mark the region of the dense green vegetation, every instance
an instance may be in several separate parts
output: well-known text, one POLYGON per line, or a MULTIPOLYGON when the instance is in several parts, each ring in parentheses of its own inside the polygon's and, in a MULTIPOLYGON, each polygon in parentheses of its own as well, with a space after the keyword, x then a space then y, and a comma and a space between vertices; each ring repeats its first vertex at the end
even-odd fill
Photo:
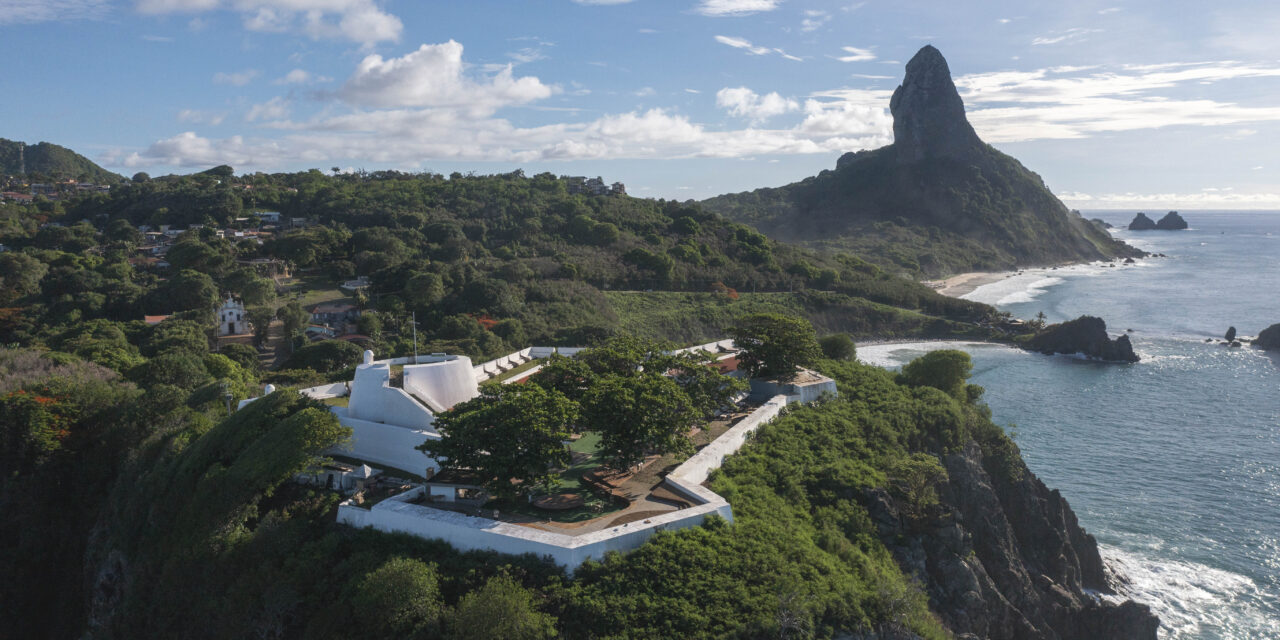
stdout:
MULTIPOLYGON (((286 482, 320 448, 343 436, 332 419, 298 396, 282 390, 214 426, 194 417, 153 428, 122 468, 100 514, 101 533, 89 541, 92 599, 67 602, 66 607, 91 606, 95 637, 339 637, 358 627, 411 637, 475 637, 475 625, 518 625, 537 638, 551 627, 567 638, 830 636, 842 630, 906 628, 928 638, 945 638, 919 590, 897 569, 860 501, 867 488, 889 486, 906 511, 927 522, 940 454, 975 439, 983 445, 993 466, 1016 459, 1016 449, 988 419, 985 407, 933 389, 898 384, 891 373, 861 364, 826 362, 819 366, 838 380, 842 397, 794 410, 767 427, 713 477, 711 486, 734 504, 735 521, 657 535, 639 550, 585 565, 572 577, 536 558, 453 552, 441 543, 335 525, 331 517, 336 497, 286 482), (494 601, 485 610, 511 614, 480 616, 477 601, 494 601)), ((43 607, 21 612, 28 621, 43 607)))
POLYGON ((227 409, 268 381, 297 387, 346 377, 360 350, 343 341, 306 344, 300 335, 310 319, 302 303, 329 300, 343 279, 366 275, 372 286, 349 298, 364 311, 357 326, 381 355, 401 355, 413 349, 410 313, 417 313, 419 350, 492 355, 537 342, 612 345, 545 368, 534 384, 566 396, 594 423, 611 425, 597 445, 600 458, 618 466, 675 443, 668 425, 705 420, 724 387, 690 369, 678 384, 649 374, 690 364, 657 359, 660 350, 617 333, 689 342, 724 337, 726 328, 753 312, 778 312, 811 318, 821 333, 973 335, 990 308, 943 297, 851 256, 826 257, 777 242, 690 205, 628 198, 570 196, 553 176, 322 175, 318 172, 235 177, 228 168, 189 176, 141 179, 100 194, 0 209, 0 339, 10 346, 0 351, 0 442, 6 470, 0 482, 0 568, 6 572, 0 626, 15 637, 343 638, 355 628, 394 637, 544 637, 550 629, 566 637, 754 637, 787 633, 829 638, 839 630, 895 625, 943 638, 918 589, 898 571, 858 504, 863 488, 889 486, 907 503, 926 503, 936 476, 924 460, 971 438, 1017 455, 984 416, 971 387, 963 397, 897 384, 889 374, 848 362, 819 363, 840 381, 843 398, 784 417, 713 481, 734 504, 736 521, 660 535, 639 551, 585 567, 573 576, 537 558, 455 552, 441 543, 335 525, 336 496, 288 481, 346 434, 324 407, 284 389, 227 417, 227 409), (244 301, 259 330, 274 319, 283 336, 279 370, 265 371, 253 346, 227 345, 213 354, 214 306, 231 293, 244 301), (214 228, 257 228, 245 215, 263 209, 310 220, 309 226, 263 234, 263 242, 218 238, 214 228), (166 253, 167 269, 137 258, 146 242, 136 225, 193 225, 166 253), (305 273, 302 278, 271 280, 248 260, 276 258, 305 273), (671 406, 668 416, 625 410, 631 406, 671 406), (170 315, 153 325, 143 315, 170 315))
MULTIPOLYGON (((78 181, 99 184, 111 184, 123 181, 123 176, 107 171, 83 156, 67 148, 47 142, 41 143, 26 145, 22 154, 25 160, 26 179, 35 182, 73 179, 78 181)), ((19 156, 19 142, 0 138, 0 175, 19 176, 23 164, 19 156)))
POLYGON ((893 145, 844 156, 834 169, 786 186, 718 196, 702 202, 704 206, 731 219, 749 223, 771 237, 835 251, 851 251, 889 271, 917 276, 938 276, 974 270, 1006 270, 1022 266, 1097 259, 1140 254, 1069 210, 1047 189, 1040 177, 1013 158, 984 144, 965 159, 942 157, 907 163, 898 162, 893 145))

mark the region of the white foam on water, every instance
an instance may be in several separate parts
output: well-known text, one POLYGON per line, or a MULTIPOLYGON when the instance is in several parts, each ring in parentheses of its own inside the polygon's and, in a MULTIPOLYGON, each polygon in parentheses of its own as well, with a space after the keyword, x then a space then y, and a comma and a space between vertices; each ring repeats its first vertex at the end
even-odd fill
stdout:
POLYGON ((863 363, 884 368, 897 368, 928 352, 945 349, 958 349, 968 351, 974 349, 1003 349, 1019 351, 1008 346, 994 343, 967 341, 925 341, 921 342, 891 343, 864 345, 857 345, 857 359, 863 363))
POLYGON ((1130 582, 1117 588, 1121 599, 1131 599, 1150 606, 1161 621, 1160 637, 1169 640, 1237 640, 1280 637, 1280 622, 1267 613, 1265 603, 1275 601, 1277 594, 1268 594, 1247 576, 1193 562, 1160 559, 1106 545, 1098 545, 1107 565, 1130 582))

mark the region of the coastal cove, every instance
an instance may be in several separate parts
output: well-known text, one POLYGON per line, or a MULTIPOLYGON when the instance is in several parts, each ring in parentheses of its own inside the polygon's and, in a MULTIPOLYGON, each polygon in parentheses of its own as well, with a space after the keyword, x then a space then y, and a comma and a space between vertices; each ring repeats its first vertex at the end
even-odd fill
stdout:
MULTIPOLYGON (((1248 338, 1280 319, 1273 292, 1280 279, 1280 213, 1183 211, 1191 226, 1187 231, 1112 231, 1115 236, 1150 252, 1169 255, 1127 266, 1076 265, 1054 269, 1031 269, 979 285, 962 297, 991 304, 1026 319, 1043 310, 1049 323, 1089 314, 1104 317, 1113 336, 1127 331, 1143 361, 1133 365, 1101 364, 1067 356, 1044 356, 1001 345, 969 342, 860 345, 860 360, 894 368, 933 348, 961 348, 975 360, 972 381, 983 386, 995 420, 1013 434, 1029 467, 1070 502, 1084 528, 1097 537, 1105 560, 1131 581, 1120 593, 1151 606, 1161 619, 1163 638, 1230 639, 1274 637, 1280 610, 1280 355, 1251 348, 1229 348, 1220 342, 1229 325, 1248 338)), ((1084 212, 1121 227, 1133 217, 1133 212, 1084 212)))

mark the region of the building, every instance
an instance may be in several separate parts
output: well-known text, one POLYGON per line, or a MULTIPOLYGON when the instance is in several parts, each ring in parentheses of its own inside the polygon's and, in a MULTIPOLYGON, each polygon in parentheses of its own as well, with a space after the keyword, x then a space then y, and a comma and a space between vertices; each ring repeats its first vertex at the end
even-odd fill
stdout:
POLYGON ((248 314, 243 304, 229 296, 218 311, 219 319, 218 336, 235 336, 251 334, 252 329, 248 319, 248 314))
POLYGON ((263 212, 257 212, 252 215, 256 216, 262 223, 268 223, 275 224, 279 223, 281 214, 279 212, 269 211, 265 211, 263 212))
POLYGON ((343 303, 323 303, 318 305, 311 310, 311 320, 313 324, 328 326, 338 334, 347 333, 348 324, 354 324, 359 317, 360 312, 354 305, 343 303))

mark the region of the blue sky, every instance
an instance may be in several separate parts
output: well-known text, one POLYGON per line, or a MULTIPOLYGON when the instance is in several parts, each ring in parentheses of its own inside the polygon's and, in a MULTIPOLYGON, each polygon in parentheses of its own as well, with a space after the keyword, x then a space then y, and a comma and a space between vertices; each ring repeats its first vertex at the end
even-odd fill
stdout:
POLYGON ((878 147, 893 141, 887 101, 912 53, 930 42, 946 55, 978 134, 1036 171, 1067 204, 1081 208, 1280 208, 1280 49, 1280 6, 1264 2, 1008 2, 737 0, 532 0, 523 2, 384 0, 0 0, 0 52, 12 65, 0 78, 0 138, 62 143, 119 172, 186 173, 226 162, 241 172, 320 168, 498 172, 513 170, 594 175, 625 182, 633 195, 682 199, 784 184, 831 167, 843 151, 878 147))

